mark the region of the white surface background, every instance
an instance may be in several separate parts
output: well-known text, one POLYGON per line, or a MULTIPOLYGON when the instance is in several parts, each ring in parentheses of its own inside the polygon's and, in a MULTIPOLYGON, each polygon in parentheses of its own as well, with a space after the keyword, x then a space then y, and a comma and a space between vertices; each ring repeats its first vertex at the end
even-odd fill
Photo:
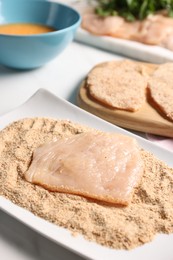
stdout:
POLYGON ((86 75, 91 68, 96 64, 103 61, 115 59, 120 57, 113 54, 84 45, 73 42, 68 46, 66 50, 55 59, 43 67, 35 70, 25 71, 11 70, 7 68, 0 66, 0 114, 5 113, 10 110, 21 104, 29 98, 36 90, 40 88, 44 88, 49 90, 53 93, 70 101, 75 102, 74 92, 79 85, 81 81, 86 75))

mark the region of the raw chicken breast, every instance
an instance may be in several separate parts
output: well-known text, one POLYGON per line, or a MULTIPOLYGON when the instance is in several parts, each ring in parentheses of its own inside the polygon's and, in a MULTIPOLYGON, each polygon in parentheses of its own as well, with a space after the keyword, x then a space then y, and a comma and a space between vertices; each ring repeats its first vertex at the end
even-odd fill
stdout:
POLYGON ((49 190, 81 195, 102 201, 125 205, 128 205, 131 201, 134 188, 138 183, 143 173, 143 163, 140 155, 140 151, 136 140, 133 138, 113 133, 91 132, 86 132, 66 138, 59 138, 55 141, 44 145, 36 149, 33 155, 33 160, 28 170, 25 174, 26 180, 33 183, 38 184, 49 190))
POLYGON ((95 14, 91 13, 86 13, 88 14, 83 15, 82 24, 82 28, 83 28, 92 33, 98 35, 105 35, 126 39, 131 39, 138 32, 140 24, 138 21, 133 23, 127 22, 123 18, 119 16, 115 16, 101 17, 95 14))
POLYGON ((119 28, 124 22, 124 19, 121 17, 115 16, 117 17, 111 16, 103 18, 98 16, 98 15, 90 13, 83 15, 82 23, 82 27, 90 32, 94 34, 101 35, 114 35, 119 28))
POLYGON ((136 35, 138 34, 140 26, 140 22, 138 21, 132 22, 134 23, 130 22, 126 22, 124 21, 118 29, 117 27, 117 30, 112 34, 109 36, 120 38, 122 39, 133 40, 136 35))
POLYGON ((159 45, 163 45, 163 43, 168 36, 168 35, 173 34, 173 19, 168 18, 163 16, 164 15, 154 15, 150 16, 141 23, 140 29, 138 33, 134 38, 134 39, 147 44, 159 45))

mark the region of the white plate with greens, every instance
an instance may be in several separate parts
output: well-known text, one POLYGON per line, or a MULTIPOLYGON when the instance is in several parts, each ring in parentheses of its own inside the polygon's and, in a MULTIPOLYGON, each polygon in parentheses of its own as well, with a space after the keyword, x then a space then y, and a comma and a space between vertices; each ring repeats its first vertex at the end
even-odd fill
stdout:
MULTIPOLYGON (((84 30, 80 28, 76 35, 76 40, 93 46, 95 47, 104 49, 108 51, 117 53, 127 57, 143 61, 154 63, 161 63, 169 61, 173 61, 173 52, 165 48, 159 46, 153 45, 148 45, 138 42, 116 38, 105 36, 101 36, 93 35, 84 30)), ((141 20, 145 19, 149 14, 155 14, 161 11, 166 11, 169 17, 172 17, 173 11, 173 2, 169 0, 156 0, 158 1, 148 0, 141 1, 135 0, 125 0, 127 1, 115 0, 108 1, 102 0, 83 0, 83 6, 80 1, 68 0, 68 4, 69 3, 83 13, 89 8, 92 10, 94 6, 98 5, 97 12, 98 13, 104 16, 115 14, 122 16, 128 21, 141 20)))

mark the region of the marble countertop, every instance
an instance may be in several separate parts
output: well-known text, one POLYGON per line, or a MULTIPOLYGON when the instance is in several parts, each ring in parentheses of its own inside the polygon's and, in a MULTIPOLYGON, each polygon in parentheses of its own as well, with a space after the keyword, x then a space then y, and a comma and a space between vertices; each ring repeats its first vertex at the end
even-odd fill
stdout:
POLYGON ((81 81, 86 75, 91 68, 97 63, 109 60, 116 59, 120 59, 121 57, 114 54, 84 45, 76 42, 72 42, 63 53, 43 67, 33 70, 22 71, 20 70, 11 70, 5 67, 0 66, 0 114, 5 113, 26 101, 30 96, 40 88, 44 88, 61 97, 75 103, 75 90, 79 85, 81 81))
MULTIPOLYGON (((25 71, 13 70, 0 66, 0 115, 4 114, 22 104, 40 88, 44 88, 61 97, 75 104, 76 102, 76 93, 81 81, 92 67, 97 63, 109 60, 122 58, 120 56, 81 44, 73 41, 62 54, 45 66, 35 70, 25 71)), ((37 259, 44 260, 52 260, 56 259, 61 260, 73 260, 84 259, 75 254, 59 246, 53 242, 43 237, 34 231, 33 231, 26 226, 0 210, 0 254, 2 259, 7 260, 13 259, 14 260, 33 260, 37 259)))

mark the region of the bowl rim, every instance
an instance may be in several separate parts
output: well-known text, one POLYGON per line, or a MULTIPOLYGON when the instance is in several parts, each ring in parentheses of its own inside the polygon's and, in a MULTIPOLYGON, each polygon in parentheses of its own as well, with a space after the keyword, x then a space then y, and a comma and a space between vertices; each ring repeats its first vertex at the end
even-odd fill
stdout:
MULTIPOLYGON (((47 2, 48 3, 55 5, 62 6, 68 9, 69 9, 74 12, 77 16, 77 21, 75 22, 71 25, 63 29, 56 29, 55 31, 43 33, 33 34, 6 34, 0 33, 0 37, 5 37, 28 38, 47 37, 55 35, 58 35, 64 33, 69 30, 74 29, 80 25, 82 18, 80 14, 77 10, 70 6, 66 4, 58 2, 56 2, 49 0, 32 0, 30 1, 37 2, 43 3, 43 4, 47 2)), ((0 26, 3 25, 12 24, 16 24, 14 23, 1 23, 0 21, 0 26)), ((23 0, 13 0, 15 1, 23 3, 25 1, 23 0)), ((36 24, 44 25, 46 24, 38 23, 36 24)), ((32 24, 32 22, 28 22, 31 24, 32 24)), ((22 25, 22 22, 21 23, 22 25)))

